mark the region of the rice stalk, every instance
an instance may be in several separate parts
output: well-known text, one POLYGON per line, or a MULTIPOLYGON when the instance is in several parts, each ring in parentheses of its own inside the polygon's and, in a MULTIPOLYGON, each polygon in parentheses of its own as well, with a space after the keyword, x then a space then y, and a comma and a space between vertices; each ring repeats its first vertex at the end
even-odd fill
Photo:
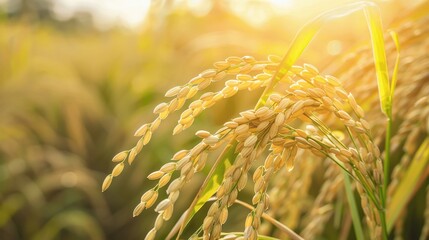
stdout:
MULTIPOLYGON (((410 103, 397 96, 407 97, 410 88, 400 81, 396 84, 396 72, 401 79, 401 72, 396 71, 402 63, 396 62, 393 79, 389 82, 384 45, 384 40, 376 10, 371 3, 349 5, 351 12, 365 8, 371 30, 376 67, 376 71, 367 71, 373 63, 366 63, 341 74, 341 79, 362 79, 368 84, 364 90, 350 92, 356 82, 341 81, 334 77, 320 74, 313 65, 291 66, 319 28, 313 28, 303 41, 297 41, 299 46, 291 48, 282 62, 278 63, 278 58, 269 57, 267 61, 258 61, 251 57, 232 57, 215 64, 215 68, 204 71, 185 85, 172 88, 166 93, 166 97, 173 97, 172 101, 159 104, 153 111, 159 116, 151 123, 146 124, 137 130, 135 135, 141 138, 135 147, 120 154, 112 160, 118 163, 103 185, 103 191, 108 188, 113 177, 119 176, 127 158, 130 164, 141 150, 151 139, 153 133, 171 112, 179 110, 201 90, 205 89, 213 82, 223 80, 227 74, 234 76, 232 80, 227 80, 222 90, 204 93, 182 113, 172 134, 178 134, 192 125, 195 119, 202 111, 215 105, 220 99, 232 97, 240 90, 251 91, 265 86, 265 90, 255 109, 244 111, 213 133, 203 130, 197 131, 196 135, 202 140, 191 149, 178 151, 170 162, 148 176, 149 180, 158 180, 156 186, 144 193, 134 212, 135 217, 147 208, 155 205, 161 188, 167 187, 167 198, 159 202, 155 209, 159 215, 146 239, 154 239, 164 222, 171 218, 175 203, 183 187, 193 178, 194 174, 203 170, 210 155, 219 148, 227 149, 219 157, 207 178, 216 177, 218 182, 209 188, 203 185, 194 202, 202 199, 203 205, 213 193, 216 197, 199 229, 191 238, 218 239, 226 235, 222 233, 223 225, 227 222, 230 208, 251 177, 253 181, 253 207, 247 216, 241 238, 248 239, 257 239, 262 228, 261 217, 282 195, 283 185, 274 194, 268 190, 275 176, 282 172, 290 172, 304 160, 296 156, 309 156, 335 165, 328 176, 316 200, 316 210, 308 216, 316 217, 303 229, 303 236, 312 238, 322 231, 319 227, 328 220, 332 212, 332 203, 342 181, 340 168, 355 181, 371 239, 387 239, 390 230, 406 203, 398 200, 393 180, 387 191, 387 185, 390 181, 391 140, 395 150, 404 145, 406 153, 416 152, 413 144, 422 131, 410 128, 410 120, 405 122, 409 126, 393 138, 392 118, 399 119, 398 123, 403 127, 399 113, 405 109, 392 109, 393 93, 396 87, 395 99, 398 99, 398 105, 410 103), (373 117, 374 106, 380 103, 389 120, 387 129, 383 121, 375 122, 366 120, 365 115, 373 117), (377 74, 379 99, 366 97, 376 91, 377 86, 372 79, 377 74), (407 131, 416 132, 405 141, 397 140, 397 136, 404 136, 407 131), (385 215, 386 202, 396 215, 385 215), (180 176, 169 183, 174 172, 180 172, 180 176), (385 134, 384 153, 379 152, 385 134), (258 158, 264 159, 263 164, 258 163, 258 158)), ((412 180, 409 175, 410 169, 416 169, 417 164, 414 159, 404 177, 408 183, 401 185, 399 192, 404 192, 405 186, 414 185, 421 175, 421 170, 412 180)), ((427 90, 423 87, 425 76, 413 76, 413 90, 424 96, 427 90)), ((196 207, 193 203, 182 223, 182 229, 192 217, 196 207)), ((366 50, 352 62, 367 58, 371 54, 366 50)), ((401 170, 395 170, 391 177, 399 181, 401 170)), ((395 51, 394 44, 387 45, 387 55, 395 51)), ((420 145, 418 156, 426 155, 422 151, 426 143, 420 145)), ((410 157, 401 157, 405 168, 410 157)), ((406 35, 407 29, 400 29, 399 36, 406 35)), ((301 177, 305 182, 307 187, 310 177, 301 177)), ((287 183, 288 191, 297 185, 287 183)), ((403 54, 419 54, 411 50, 403 54)), ((376 113, 377 120, 385 118, 376 113)), ((414 119, 406 113, 405 118, 414 119)), ((411 192, 407 191, 407 197, 411 197, 411 192)), ((351 184, 347 182, 349 189, 350 194, 351 184)), ((312 27, 318 26, 317 20, 312 27)), ((407 46, 402 41, 400 46, 407 46)), ((292 220, 293 224, 300 220, 292 220)))
POLYGON ((157 199, 159 189, 167 185, 173 171, 180 171, 180 176, 169 184, 167 190, 168 198, 160 202, 155 209, 163 220, 157 220, 154 227, 147 235, 147 239, 153 239, 164 221, 169 220, 182 187, 193 177, 195 173, 201 171, 206 162, 209 153, 230 141, 237 142, 234 146, 236 154, 231 166, 225 172, 220 186, 216 193, 217 200, 212 204, 202 226, 203 238, 216 239, 221 236, 222 226, 228 218, 228 209, 234 202, 239 192, 246 186, 250 168, 257 158, 270 146, 268 155, 262 165, 256 168, 252 178, 254 182, 254 196, 252 202, 255 207, 248 215, 245 225, 244 234, 245 238, 254 239, 258 236, 262 213, 268 209, 269 201, 267 191, 268 183, 274 174, 284 167, 290 171, 294 168, 295 157, 299 149, 309 151, 317 156, 331 159, 350 174, 360 183, 361 196, 365 199, 362 203, 366 212, 368 222, 374 231, 375 237, 381 237, 381 222, 377 217, 377 209, 381 209, 380 190, 383 176, 379 150, 371 140, 371 134, 363 119, 363 112, 358 110, 349 115, 345 107, 360 109, 353 99, 353 96, 342 88, 338 80, 331 76, 323 76, 311 64, 303 67, 294 67, 285 80, 289 84, 288 88, 278 93, 272 93, 264 106, 256 110, 246 110, 213 134, 200 130, 196 134, 204 139, 191 150, 180 151, 173 157, 173 161, 164 165, 157 171, 149 175, 150 180, 159 180, 157 185, 145 193, 134 211, 135 216, 140 214, 143 209, 152 207, 157 199), (337 119, 359 141, 360 149, 348 147, 334 135, 332 130, 318 118, 318 114, 328 114, 337 119), (302 130, 291 125, 298 120, 310 121, 315 126, 309 126, 307 130, 302 130), (166 175, 168 180, 162 180, 166 175))

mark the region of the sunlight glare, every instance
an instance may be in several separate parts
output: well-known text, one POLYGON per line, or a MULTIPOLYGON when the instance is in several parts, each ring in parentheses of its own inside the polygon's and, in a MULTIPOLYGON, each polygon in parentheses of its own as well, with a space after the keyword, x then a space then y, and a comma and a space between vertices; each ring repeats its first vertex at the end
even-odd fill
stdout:
POLYGON ((119 22, 126 27, 131 28, 136 28, 141 25, 146 17, 152 1, 130 0, 105 0, 101 2, 97 0, 59 0, 54 2, 54 12, 59 19, 67 20, 69 18, 75 13, 81 11, 88 11, 92 13, 96 26, 100 28, 109 28, 117 22, 119 22))

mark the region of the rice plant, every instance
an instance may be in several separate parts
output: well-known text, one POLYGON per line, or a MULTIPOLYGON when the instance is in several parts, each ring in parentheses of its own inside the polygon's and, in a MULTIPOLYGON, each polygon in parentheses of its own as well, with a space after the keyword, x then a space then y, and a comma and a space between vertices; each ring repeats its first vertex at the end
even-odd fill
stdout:
MULTIPOLYGON (((153 206, 158 216, 145 239, 156 239, 159 231, 172 216, 180 195, 197 173, 206 172, 205 179, 187 211, 182 216, 167 238, 182 239, 185 227, 206 203, 210 205, 204 219, 189 239, 266 239, 288 237, 292 239, 313 239, 321 233, 326 222, 334 215, 336 221, 353 223, 355 239, 387 239, 393 235, 400 238, 407 204, 416 193, 426 189, 429 156, 427 134, 429 127, 427 73, 426 68, 427 58, 418 50, 427 47, 427 18, 419 17, 418 10, 427 9, 427 2, 415 11, 414 29, 405 23, 391 32, 391 37, 385 37, 378 7, 370 2, 357 2, 327 11, 308 23, 297 35, 284 57, 270 55, 265 59, 256 59, 250 56, 232 56, 214 63, 213 67, 202 72, 183 85, 173 87, 164 94, 169 100, 159 104, 154 109, 155 119, 137 129, 134 134, 139 139, 135 146, 114 156, 112 160, 116 165, 102 184, 102 191, 106 191, 127 165, 132 165, 137 156, 150 141, 165 119, 174 112, 184 109, 172 131, 174 136, 191 127, 198 116, 224 99, 233 98, 238 92, 264 89, 254 108, 241 111, 215 131, 198 130, 195 134, 200 140, 193 148, 177 151, 168 162, 146 177, 150 180, 156 181, 155 185, 143 193, 133 212, 134 218, 153 206), (324 74, 311 64, 293 65, 324 23, 361 11, 365 13, 371 37, 371 47, 356 52, 346 61, 334 63, 338 77, 324 74), (241 231, 229 232, 222 231, 234 203, 249 208, 241 231), (312 176, 323 171, 323 183, 314 200, 310 198, 312 176), (239 200, 239 195, 249 182, 253 182, 251 205, 239 200), (420 69, 423 74, 410 76, 402 69, 406 66, 420 69), (212 84, 221 82, 225 86, 221 89, 205 92, 212 84), (407 79, 412 79, 412 87, 408 86, 407 79), (414 58, 425 58, 423 63, 414 58), (300 234, 293 230, 300 229, 300 234)), ((419 239, 427 239, 429 224, 426 202, 425 220, 419 239)), ((342 239, 347 238, 349 229, 344 225, 342 239)))

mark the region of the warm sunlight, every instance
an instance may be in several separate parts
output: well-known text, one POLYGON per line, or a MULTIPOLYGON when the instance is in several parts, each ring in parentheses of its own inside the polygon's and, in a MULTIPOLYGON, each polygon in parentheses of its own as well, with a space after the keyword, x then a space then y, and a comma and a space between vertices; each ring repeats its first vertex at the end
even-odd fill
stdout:
POLYGON ((0 240, 134 240, 284 240, 325 239, 348 240, 429 239, 429 0, 96 0, 0 0, 0 240))
POLYGON ((53 2, 54 6, 54 12, 59 19, 66 19, 71 18, 74 13, 81 11, 89 11, 93 14, 95 23, 99 28, 106 28, 118 22, 129 28, 135 28, 142 24, 149 10, 151 4, 151 0, 57 0, 53 2))

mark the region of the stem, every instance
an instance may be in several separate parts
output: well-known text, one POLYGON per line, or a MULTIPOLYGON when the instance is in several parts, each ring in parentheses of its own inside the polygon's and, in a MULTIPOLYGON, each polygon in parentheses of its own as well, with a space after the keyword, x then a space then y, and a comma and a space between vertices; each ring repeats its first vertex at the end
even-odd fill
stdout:
POLYGON ((390 111, 388 114, 387 125, 387 127, 385 143, 385 156, 383 169, 384 167, 383 188, 381 194, 381 198, 383 207, 382 211, 380 214, 381 219, 382 223, 383 233, 383 237, 384 239, 388 239, 388 233, 386 221, 386 212, 387 206, 386 208, 387 196, 387 188, 389 183, 390 177, 390 151, 391 145, 392 123, 392 115, 390 111))
MULTIPOLYGON (((351 186, 351 182, 349 176, 345 173, 343 171, 345 185, 346 193, 350 208, 351 215, 355 232, 356 239, 359 240, 363 240, 364 238, 363 231, 360 219, 360 215, 357 206, 355 197, 351 186)), ((356 142, 355 142, 351 133, 350 129, 346 126, 347 133, 348 133, 351 140, 356 149, 358 149, 356 142)), ((358 155, 359 157, 360 159, 360 155, 358 155)))
POLYGON ((384 199, 386 199, 387 189, 390 177, 390 154, 391 142, 392 124, 392 120, 391 116, 388 116, 387 123, 387 129, 385 143, 385 150, 384 169, 384 175, 383 194, 384 199))
POLYGON ((350 208, 355 234, 357 240, 364 240, 363 229, 360 220, 361 219, 358 210, 353 191, 351 187, 351 183, 350 178, 347 173, 343 171, 346 193, 350 208))
POLYGON ((384 208, 380 210, 379 209, 380 219, 382 223, 383 238, 384 240, 388 240, 388 236, 386 220, 386 215, 385 208, 384 208))
MULTIPOLYGON (((262 214, 262 218, 263 218, 272 224, 290 237, 290 239, 295 240, 304 240, 304 238, 303 238, 285 225, 278 221, 277 220, 266 213, 264 213, 262 214)), ((254 210, 254 207, 249 204, 246 203, 237 199, 235 202, 251 210, 254 210)))

